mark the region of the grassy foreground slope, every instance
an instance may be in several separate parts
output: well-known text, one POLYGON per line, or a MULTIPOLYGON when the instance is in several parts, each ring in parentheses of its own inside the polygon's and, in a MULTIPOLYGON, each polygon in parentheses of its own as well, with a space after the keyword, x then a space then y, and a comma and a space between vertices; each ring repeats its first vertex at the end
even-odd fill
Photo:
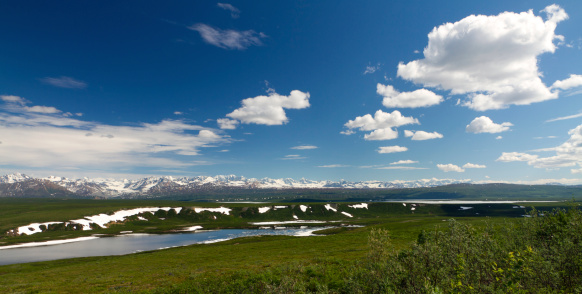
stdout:
MULTIPOLYGON (((344 223, 367 225, 367 227, 331 229, 328 236, 306 237, 268 236, 244 238, 214 244, 189 246, 122 256, 79 258, 45 262, 0 266, 0 293, 77 293, 141 291, 166 293, 225 292, 239 293, 286 292, 401 292, 418 293, 442 290, 446 292, 475 292, 467 287, 490 290, 505 293, 504 289, 522 290, 522 274, 531 271, 507 270, 513 266, 509 252, 528 254, 526 243, 517 243, 524 235, 517 225, 523 218, 506 218, 523 214, 525 209, 516 209, 509 205, 475 205, 469 210, 460 210, 458 205, 419 205, 413 214, 410 208, 399 203, 371 203, 368 209, 352 209, 345 203, 338 203, 336 209, 354 214, 353 218, 325 209, 323 204, 310 203, 314 211, 312 218, 340 220, 344 223), (489 285, 497 276, 505 279, 504 285, 479 288, 475 285, 489 285), (474 264, 486 279, 476 279, 469 275, 475 271, 474 264), (504 276, 493 272, 492 262, 497 262, 497 268, 508 273, 504 276), (483 254, 481 265, 469 257, 476 253, 483 254), (468 288, 454 288, 450 282, 460 282, 468 288), (482 236, 493 236, 502 242, 494 246, 495 242, 482 236), (422 280, 426 276, 447 278, 443 280, 422 280), (436 272, 422 272, 429 269, 443 269, 436 272), (488 246, 495 250, 492 254, 487 251, 488 246), (446 221, 455 216, 456 222, 446 221), (512 232, 502 228, 515 228, 512 232)), ((18 215, 28 211, 26 203, 15 202, 6 206, 11 213, 0 214, 0 224, 13 218, 25 223, 40 215, 54 221, 55 213, 69 213, 63 220, 76 218, 99 210, 151 206, 212 206, 206 203, 172 202, 85 202, 80 200, 47 202, 47 205, 33 206, 25 219, 18 215)), ((146 224, 151 227, 155 222, 160 228, 199 224, 204 226, 225 227, 248 226, 248 220, 287 220, 301 211, 298 206, 275 210, 265 214, 253 213, 266 204, 224 204, 233 209, 232 215, 205 214, 203 218, 194 219, 187 217, 157 221, 153 219, 146 224)), ((568 232, 579 232, 580 218, 562 217, 561 221, 555 221, 545 226, 538 221, 527 236, 535 236, 549 227, 568 232), (573 224, 574 228, 559 229, 562 224, 573 224)), ((102 230, 112 232, 130 227, 140 229, 139 223, 127 222, 102 230)), ((558 236, 571 244, 575 241, 566 234, 558 235, 549 230, 551 236, 558 236)), ((63 232, 38 233, 39 235, 56 233, 71 236, 84 232, 63 232)), ((542 272, 556 269, 549 265, 542 272)), ((561 278, 559 274, 552 279, 557 280, 561 278)), ((535 258, 546 256, 540 253, 535 258)), ((30 236, 18 238, 40 238, 30 236)))

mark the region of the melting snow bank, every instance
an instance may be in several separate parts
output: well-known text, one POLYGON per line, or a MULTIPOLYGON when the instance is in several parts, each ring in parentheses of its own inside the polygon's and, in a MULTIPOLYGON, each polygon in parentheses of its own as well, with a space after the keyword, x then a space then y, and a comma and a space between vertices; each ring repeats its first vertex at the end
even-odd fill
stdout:
MULTIPOLYGON (((64 223, 65 225, 72 224, 78 224, 82 226, 82 230, 91 230, 91 224, 95 224, 105 229, 107 223, 122 221, 131 216, 146 212, 154 213, 159 210, 169 211, 170 209, 174 209, 178 213, 181 211, 182 207, 150 207, 148 208, 138 208, 127 210, 123 210, 117 211, 111 215, 105 214, 94 215, 85 217, 82 219, 71 220, 67 222, 56 222, 34 223, 19 227, 15 231, 19 234, 24 234, 28 235, 42 232, 41 225, 45 225, 45 228, 52 224, 59 224, 64 223)), ((140 220, 147 220, 144 218, 140 218, 140 220)))
POLYGON ((71 239, 60 240, 56 240, 41 242, 33 242, 22 244, 4 246, 0 246, 0 250, 6 249, 19 248, 29 247, 46 246, 53 245, 70 243, 75 242, 85 241, 100 238, 95 236, 91 236, 89 237, 82 237, 71 239))
POLYGON ((353 218, 353 215, 350 214, 346 212, 340 212, 343 214, 351 218, 353 218))
POLYGON ((357 209, 359 208, 363 208, 368 209, 368 204, 366 203, 360 203, 362 204, 348 205, 348 207, 357 209))
POLYGON ((202 226, 196 225, 198 226, 193 226, 184 228, 180 231, 184 231, 189 232, 199 230, 203 228, 202 226))

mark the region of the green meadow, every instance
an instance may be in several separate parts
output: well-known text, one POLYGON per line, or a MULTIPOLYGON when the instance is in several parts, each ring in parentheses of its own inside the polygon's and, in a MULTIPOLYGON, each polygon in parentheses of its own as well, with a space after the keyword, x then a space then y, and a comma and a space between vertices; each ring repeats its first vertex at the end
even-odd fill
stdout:
MULTIPOLYGON (((295 214, 299 219, 339 221, 327 224, 328 228, 311 237, 271 236, 247 237, 212 244, 196 245, 117 256, 92 257, 0 266, 0 293, 66 293, 123 292, 186 293, 206 292, 227 293, 299 292, 360 293, 376 292, 431 293, 471 293, 479 290, 504 293, 503 289, 521 291, 528 290, 518 282, 529 278, 530 268, 525 269, 515 265, 530 260, 512 261, 508 252, 522 252, 531 255, 531 269, 541 256, 527 251, 532 245, 516 243, 514 234, 521 236, 538 234, 543 222, 535 223, 539 231, 523 229, 524 223, 548 218, 538 214, 533 218, 521 217, 535 205, 538 210, 578 211, 573 203, 520 204, 529 208, 513 208, 513 204, 471 204, 472 209, 461 210, 460 205, 448 204, 432 205, 419 203, 413 212, 410 204, 378 202, 368 203, 368 209, 348 207, 354 203, 333 202, 338 212, 326 209, 326 203, 207 203, 180 201, 37 199, 0 199, 0 228, 2 232, 35 222, 66 221, 90 215, 140 207, 184 207, 177 215, 148 216, 148 221, 132 219, 90 231, 60 230, 15 237, 2 236, 2 245, 80 237, 95 234, 115 235, 122 231, 154 233, 171 233, 186 226, 201 225, 205 229, 238 228, 254 228, 250 222, 292 220, 295 214), (455 255, 441 248, 448 238, 466 238, 457 242, 488 253, 484 248, 496 248, 481 275, 481 280, 472 278, 467 272, 471 266, 480 266, 461 247, 455 255), (423 261, 433 269, 437 263, 445 270, 451 266, 451 272, 427 273, 436 276, 449 277, 447 281, 425 280, 417 286, 405 272, 423 277, 412 257, 432 251, 437 256, 448 256, 446 260, 423 261), (191 213, 193 207, 221 207, 233 209, 229 215, 207 212, 191 213), (502 240, 499 246, 481 243, 481 234, 502 240), (284 209, 271 209, 265 213, 259 213, 257 208, 276 205, 288 207, 284 209), (310 206, 310 210, 302 211, 298 205, 310 206), (340 210, 352 214, 353 218, 342 215, 340 210), (493 272, 493 261, 497 263, 497 271, 493 272), (500 286, 496 284, 496 279, 506 283, 500 286), (390 282, 381 277, 392 277, 390 282), (400 269, 396 273, 388 268, 400 269)), ((566 233, 579 231, 580 219, 578 215, 570 213, 551 226, 575 226, 561 231, 564 239, 574 243, 566 233)), ((569 284, 560 285, 554 289, 579 289, 569 284)))

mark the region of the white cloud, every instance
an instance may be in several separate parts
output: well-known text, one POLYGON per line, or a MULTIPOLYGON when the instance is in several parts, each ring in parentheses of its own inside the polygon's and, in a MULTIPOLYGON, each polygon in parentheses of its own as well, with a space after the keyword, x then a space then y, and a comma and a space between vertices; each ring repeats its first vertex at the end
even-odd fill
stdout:
POLYGON ((566 90, 568 89, 582 86, 582 75, 571 74, 570 77, 564 80, 559 80, 555 82, 552 86, 552 88, 556 88, 566 90))
POLYGON ((563 117, 553 118, 555 119, 546 120, 546 122, 553 122, 555 121, 566 120, 581 117, 582 117, 582 113, 577 114, 563 117))
POLYGON ((191 30, 198 31, 205 42, 224 49, 232 49, 243 50, 251 46, 260 46, 264 43, 260 40, 267 37, 264 33, 258 33, 253 30, 240 31, 234 30, 224 30, 200 23, 187 27, 191 30))
POLYGON ((396 90, 390 85, 385 85, 378 83, 377 86, 377 93, 383 96, 382 104, 388 108, 409 108, 426 107, 436 105, 443 101, 443 97, 434 93, 434 92, 424 89, 416 90, 412 92, 400 92, 396 90))
POLYGON ((183 115, 183 112, 177 111, 175 111, 174 114, 177 115, 183 115))
POLYGON ((574 174, 582 173, 582 168, 578 169, 571 169, 571 173, 574 174))
POLYGON ((331 165, 326 165, 318 166, 316 167, 325 168, 335 168, 350 167, 349 165, 337 164, 333 164, 331 165))
POLYGON ((514 152, 503 152, 502 154, 496 161, 506 162, 523 161, 531 161, 535 160, 539 156, 535 155, 531 155, 526 153, 514 152))
POLYGON ((26 111, 30 112, 43 113, 48 114, 58 113, 62 112, 54 107, 42 106, 33 106, 31 107, 25 107, 26 111))
POLYGON ((502 136, 498 136, 494 139, 499 140, 501 140, 503 137, 502 136))
POLYGON ((468 169, 474 168, 475 169, 479 169, 486 168, 486 166, 484 165, 475 164, 469 163, 465 163, 467 164, 463 165, 463 168, 468 169))
POLYGON ((87 85, 85 82, 77 80, 73 78, 64 76, 60 76, 62 77, 56 78, 47 77, 40 80, 42 81, 42 82, 50 85, 62 88, 75 89, 83 89, 87 87, 87 85))
POLYGON ((386 146, 384 147, 379 147, 377 151, 378 153, 383 154, 389 153, 404 152, 408 150, 408 148, 407 147, 395 146, 386 146))
POLYGON ((299 146, 295 146, 290 148, 290 149, 305 150, 316 149, 319 147, 312 145, 301 145, 299 146))
POLYGON ((452 164, 437 164, 438 169, 439 169, 445 172, 452 172, 450 171, 458 172, 462 172, 466 171, 462 168, 456 165, 452 164))
POLYGON ((399 64, 397 74, 403 78, 425 86, 448 90, 453 94, 466 94, 468 99, 463 105, 478 111, 506 108, 510 105, 524 105, 558 98, 558 91, 552 91, 542 82, 538 68, 538 56, 546 52, 552 53, 556 50, 555 39, 560 40, 564 37, 555 34, 557 23, 568 18, 566 12, 557 5, 552 5, 543 10, 547 15, 546 22, 539 16, 535 16, 532 11, 519 13, 505 12, 495 16, 471 15, 455 23, 447 23, 434 28, 428 35, 428 45, 424 50, 424 59, 399 64))
POLYGON ((405 130, 404 133, 405 137, 411 137, 411 140, 427 140, 432 139, 443 138, 443 135, 437 132, 427 133, 429 132, 421 131, 415 131, 405 130))
POLYGON ((365 134, 364 137, 365 140, 388 140, 395 139, 399 136, 397 131, 392 129, 393 128, 386 128, 384 129, 379 129, 375 130, 368 134, 365 134))
POLYGON ((502 154, 497 160, 498 161, 506 162, 517 161, 527 161, 528 164, 537 168, 541 168, 552 169, 564 167, 572 167, 577 165, 582 166, 582 125, 580 125, 575 128, 570 130, 568 133, 570 137, 567 141, 557 147, 540 149, 536 151, 548 151, 555 152, 555 155, 547 157, 542 157, 525 153, 512 152, 508 153, 504 152, 502 154))
POLYGON ((12 103, 25 104, 29 102, 25 99, 21 97, 12 95, 1 95, 0 98, 2 100, 5 102, 12 103))
POLYGON ((231 15, 231 17, 235 19, 239 17, 240 15, 240 10, 233 6, 233 5, 226 3, 217 3, 217 6, 225 10, 230 11, 231 15))
POLYGON ((230 130, 236 129, 236 128, 239 123, 237 120, 233 120, 226 118, 225 118, 216 119, 220 129, 232 129, 230 130))
POLYGON ((301 109, 309 107, 309 93, 305 93, 298 90, 292 90, 289 96, 285 96, 273 93, 268 96, 259 96, 242 100, 242 107, 241 107, 226 115, 231 118, 246 124, 279 125, 287 123, 288 119, 284 110, 285 109, 301 109))
POLYGON ((413 164, 418 163, 418 161, 408 160, 398 160, 400 161, 390 163, 390 165, 409 164, 413 164))
POLYGON ((26 167, 47 167, 58 168, 71 167, 87 169, 125 169, 140 166, 154 166, 177 167, 191 166, 197 163, 186 158, 176 159, 177 156, 187 156, 198 155, 200 148, 214 146, 221 143, 227 143, 229 139, 218 134, 214 130, 190 124, 180 120, 166 120, 153 124, 145 123, 135 126, 117 126, 85 121, 69 117, 59 111, 47 111, 50 107, 40 108, 28 107, 23 105, 19 107, 13 103, 21 100, 9 98, 2 100, 11 102, 0 110, 0 136, 2 143, 0 147, 0 165, 10 165, 26 167), (44 111, 31 112, 31 108, 44 111))
POLYGON ((357 117, 353 120, 349 120, 344 126, 350 130, 341 133, 348 135, 353 133, 351 129, 358 129, 361 131, 373 131, 363 137, 367 140, 386 140, 398 138, 398 132, 391 128, 409 124, 420 124, 416 118, 403 116, 400 112, 396 110, 391 113, 386 113, 379 109, 374 115, 367 114, 363 116, 357 117))
POLYGON ((508 131, 513 124, 506 122, 499 124, 494 123, 490 118, 485 116, 481 116, 474 119, 470 124, 466 126, 466 132, 475 133, 498 133, 508 131))

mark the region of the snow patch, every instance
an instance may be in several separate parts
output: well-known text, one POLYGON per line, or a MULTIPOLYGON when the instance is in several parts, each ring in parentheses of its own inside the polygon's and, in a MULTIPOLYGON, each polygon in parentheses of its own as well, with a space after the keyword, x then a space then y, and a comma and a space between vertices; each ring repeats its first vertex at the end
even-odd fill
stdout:
POLYGON ((260 207, 259 209, 259 213, 265 213, 271 209, 271 207, 260 207))
POLYGON ((340 212, 343 214, 351 218, 353 218, 353 215, 350 214, 346 212, 340 212))
POLYGON ((366 203, 360 203, 362 204, 348 205, 348 207, 349 207, 357 209, 359 208, 363 208, 368 209, 368 204, 366 203))
POLYGON ((182 231, 194 231, 199 230, 203 228, 202 226, 196 225, 198 226, 185 227, 187 228, 182 229, 182 231))
POLYGON ((331 210, 335 212, 337 212, 337 209, 333 208, 330 204, 326 204, 325 207, 328 211, 331 210))
POLYGON ((300 205, 300 210, 301 208, 302 212, 306 212, 309 207, 305 205, 300 205))
POLYGON ((295 215, 293 215, 293 218, 297 220, 300 219, 295 215))
POLYGON ((458 210, 466 210, 473 209, 473 207, 460 206, 460 209, 458 210))
POLYGON ((277 209, 284 209, 288 207, 286 206, 274 206, 275 211, 277 209))
POLYGON ((229 215, 232 209, 224 207, 220 206, 222 207, 216 208, 194 208, 195 212, 198 213, 203 212, 201 211, 217 212, 222 213, 226 215, 229 215))

